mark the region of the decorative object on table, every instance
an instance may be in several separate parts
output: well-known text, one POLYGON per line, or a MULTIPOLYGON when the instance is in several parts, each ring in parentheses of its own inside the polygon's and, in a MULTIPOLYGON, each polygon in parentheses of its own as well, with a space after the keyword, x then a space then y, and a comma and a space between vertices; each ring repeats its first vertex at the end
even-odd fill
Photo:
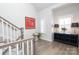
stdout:
POLYGON ((62 28, 63 31, 65 32, 67 29, 66 28, 62 28))
POLYGON ((29 17, 25 17, 25 28, 28 29, 35 29, 35 24, 36 26, 35 22, 35 18, 29 17))

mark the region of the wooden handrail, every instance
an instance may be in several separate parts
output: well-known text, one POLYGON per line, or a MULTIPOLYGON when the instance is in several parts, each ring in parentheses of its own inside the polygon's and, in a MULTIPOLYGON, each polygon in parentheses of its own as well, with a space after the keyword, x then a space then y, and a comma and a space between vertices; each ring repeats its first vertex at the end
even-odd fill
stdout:
POLYGON ((13 24, 9 21, 0 16, 0 18, 7 22, 13 26, 20 30, 20 28, 13 24))
POLYGON ((28 40, 33 40, 33 38, 29 38, 31 39, 26 39, 20 40, 13 42, 0 45, 0 49, 6 47, 18 44, 19 43, 24 42, 28 40))

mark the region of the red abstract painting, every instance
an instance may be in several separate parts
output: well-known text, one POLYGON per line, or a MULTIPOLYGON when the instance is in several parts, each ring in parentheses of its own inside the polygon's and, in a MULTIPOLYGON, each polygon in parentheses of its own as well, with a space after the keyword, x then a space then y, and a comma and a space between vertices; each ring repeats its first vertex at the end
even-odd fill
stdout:
POLYGON ((28 29, 35 29, 35 18, 29 17, 25 17, 25 28, 28 29))

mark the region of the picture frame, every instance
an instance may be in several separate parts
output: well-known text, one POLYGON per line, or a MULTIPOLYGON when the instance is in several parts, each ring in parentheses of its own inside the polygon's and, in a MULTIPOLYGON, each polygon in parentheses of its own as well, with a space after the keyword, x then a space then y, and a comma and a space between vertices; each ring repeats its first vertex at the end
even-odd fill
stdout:
POLYGON ((35 27, 36 23, 35 18, 29 17, 25 17, 25 28, 28 29, 35 29, 36 25, 35 27))

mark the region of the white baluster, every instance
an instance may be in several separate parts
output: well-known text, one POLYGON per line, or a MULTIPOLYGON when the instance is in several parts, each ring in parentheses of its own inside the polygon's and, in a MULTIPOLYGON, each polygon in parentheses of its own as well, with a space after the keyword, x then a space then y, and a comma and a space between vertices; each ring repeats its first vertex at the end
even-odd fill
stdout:
POLYGON ((4 38, 6 43, 7 43, 7 23, 5 21, 4 26, 4 36, 5 34, 4 38))
POLYGON ((18 32, 18 36, 22 35, 21 34, 19 29, 18 32))
POLYGON ((9 37, 7 38, 9 38, 8 40, 10 43, 11 38, 10 35, 11 37, 10 32, 11 32, 10 29, 10 25, 8 25, 8 30, 9 34, 8 32, 9 37))
POLYGON ((0 36, 2 37, 2 21, 0 19, 0 32, 1 30, 0 34, 1 32, 0 36))
POLYGON ((13 37, 13 26, 10 28, 12 29, 12 33, 10 34, 12 34, 11 39, 13 43, 14 38, 13 37))
POLYGON ((17 32, 17 39, 18 37, 18 28, 16 32, 17 32))
POLYGON ((8 31, 9 27, 7 22, 6 26, 7 28, 7 43, 9 43, 9 29, 8 31))
POLYGON ((16 37, 15 28, 14 29, 14 41, 16 41, 16 37))
POLYGON ((27 55, 29 55, 29 40, 27 40, 27 55))
POLYGON ((15 37, 17 40, 17 30, 15 28, 15 37))
POLYGON ((13 41, 15 41, 15 28, 13 26, 13 41))
POLYGON ((11 24, 10 27, 10 34, 11 40, 10 38, 11 42, 13 41, 13 37, 12 32, 13 34, 12 30, 13 31, 11 24))
POLYGON ((22 53, 24 56, 24 42, 22 42, 22 53))
POLYGON ((33 38, 31 41, 31 54, 32 56, 34 51, 33 50, 33 38))
POLYGON ((3 43, 4 41, 4 23, 2 19, 2 28, 3 36, 2 34, 3 38, 3 43))
POLYGON ((13 54, 12 53, 11 50, 11 46, 9 46, 9 55, 13 54))
POLYGON ((12 42, 12 38, 11 35, 12 33, 11 28, 11 24, 10 26, 10 42, 12 42))
POLYGON ((19 54, 19 46, 20 45, 16 44, 17 54, 18 56, 19 54))
POLYGON ((0 55, 2 55, 2 49, 0 49, 0 55))

